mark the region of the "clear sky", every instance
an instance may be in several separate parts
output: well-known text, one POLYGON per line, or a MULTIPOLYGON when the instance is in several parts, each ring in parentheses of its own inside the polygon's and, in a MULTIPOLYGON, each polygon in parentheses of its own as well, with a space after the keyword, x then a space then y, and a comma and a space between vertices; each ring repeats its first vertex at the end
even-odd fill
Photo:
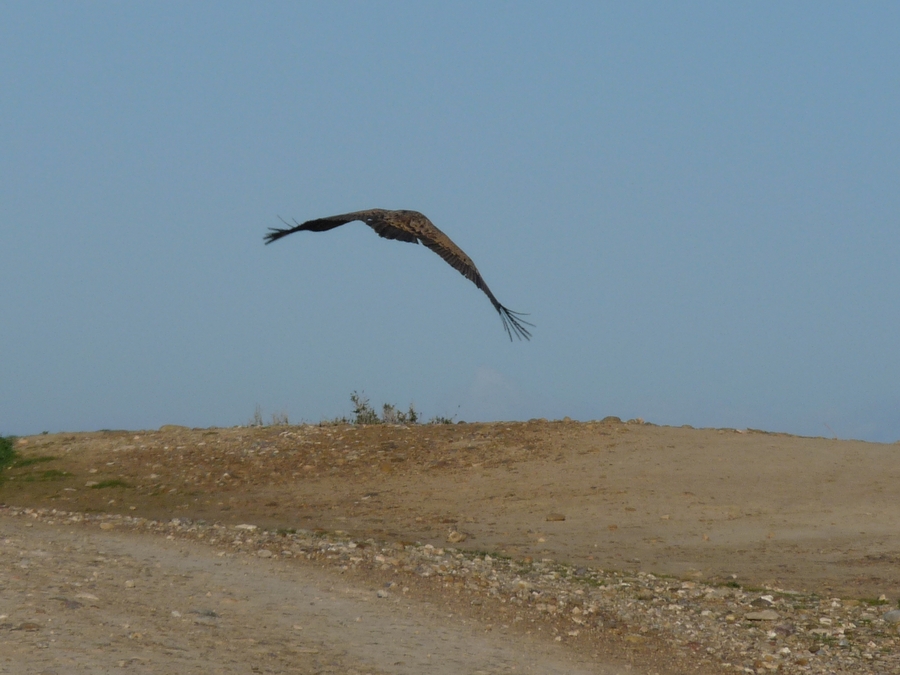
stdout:
POLYGON ((900 3, 292 2, 26 2, 0 6, 0 434, 244 424, 260 409, 299 422, 350 414, 350 392, 363 390, 373 403, 414 404, 423 415, 467 420, 638 417, 658 424, 733 427, 892 442, 900 434, 900 3), (299 233, 264 247, 262 236, 282 218, 300 220, 374 207, 421 210, 472 257, 497 298, 535 323, 532 342, 510 342, 483 293, 424 247, 381 239, 361 222, 321 234, 299 233))

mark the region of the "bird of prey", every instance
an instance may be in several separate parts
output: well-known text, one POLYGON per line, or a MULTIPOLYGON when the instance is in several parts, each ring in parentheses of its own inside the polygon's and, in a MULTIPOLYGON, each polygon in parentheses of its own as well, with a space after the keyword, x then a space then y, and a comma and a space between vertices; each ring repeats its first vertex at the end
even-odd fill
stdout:
POLYGON ((510 310, 499 303, 485 282, 471 259, 445 234, 420 212, 409 210, 370 209, 310 220, 285 229, 270 228, 270 232, 264 236, 266 245, 297 231, 323 232, 356 220, 364 222, 383 238, 413 243, 421 243, 436 253, 486 294, 503 321, 503 325, 511 340, 514 334, 519 339, 530 339, 531 333, 524 327, 534 325, 521 318, 522 314, 510 310))

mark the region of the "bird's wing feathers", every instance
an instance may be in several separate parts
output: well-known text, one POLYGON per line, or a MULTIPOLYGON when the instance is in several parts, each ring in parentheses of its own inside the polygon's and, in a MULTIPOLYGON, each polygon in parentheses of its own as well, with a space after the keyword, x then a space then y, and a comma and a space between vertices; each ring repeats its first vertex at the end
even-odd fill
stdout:
POLYGON ((505 329, 512 341, 513 334, 520 338, 530 339, 530 333, 524 326, 533 325, 521 318, 521 314, 508 309, 497 300, 483 279, 473 261, 444 233, 422 214, 415 214, 422 219, 414 218, 412 228, 416 230, 419 238, 424 245, 436 253, 451 266, 476 285, 476 287, 483 291, 501 317, 505 329))
POLYGON ((356 220, 366 221, 367 218, 376 217, 384 210, 375 209, 336 215, 307 221, 299 224, 295 222, 295 226, 283 229, 271 228, 269 233, 265 235, 265 243, 268 244, 290 234, 300 231, 307 231, 320 232, 327 231, 356 220))
POLYGON ((418 238, 416 234, 400 228, 391 223, 390 221, 384 218, 375 216, 367 219, 363 219, 379 236, 391 240, 397 240, 410 243, 418 243, 418 238))
POLYGON ((484 281, 473 262, 451 239, 441 232, 437 231, 437 236, 419 237, 425 246, 436 253, 447 263, 480 288, 484 285, 484 281))

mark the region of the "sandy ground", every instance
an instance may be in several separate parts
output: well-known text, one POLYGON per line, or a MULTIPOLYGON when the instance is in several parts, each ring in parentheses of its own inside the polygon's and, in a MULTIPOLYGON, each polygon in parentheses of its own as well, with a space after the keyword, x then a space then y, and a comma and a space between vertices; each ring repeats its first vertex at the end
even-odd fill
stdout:
MULTIPOLYGON (((749 431, 667 428, 644 424, 536 422, 402 427, 281 427, 192 430, 168 426, 159 431, 44 435, 21 440, 17 448, 25 463, 7 470, 0 497, 7 504, 91 513, 117 513, 164 521, 175 517, 231 525, 251 523, 263 528, 317 530, 381 542, 419 542, 498 554, 523 561, 553 559, 577 566, 667 575, 686 580, 800 591, 830 597, 885 601, 894 607, 900 595, 900 447, 749 431)), ((0 671, 18 673, 109 672, 114 665, 138 672, 203 672, 540 673, 684 672, 681 660, 623 654, 613 633, 590 645, 570 645, 519 631, 491 630, 484 615, 447 606, 436 589, 377 597, 381 578, 341 575, 317 565, 226 556, 205 545, 154 536, 0 517, 4 576, 0 591, 8 632, 0 643, 0 671), (40 610, 59 619, 58 627, 28 630, 40 610)), ((705 665, 701 672, 732 672, 705 665)))

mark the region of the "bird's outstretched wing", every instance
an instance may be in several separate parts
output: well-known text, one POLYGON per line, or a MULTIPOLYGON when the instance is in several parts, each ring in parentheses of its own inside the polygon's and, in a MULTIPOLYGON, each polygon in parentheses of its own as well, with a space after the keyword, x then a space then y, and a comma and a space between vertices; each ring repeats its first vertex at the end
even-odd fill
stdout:
MULTIPOLYGON (((362 220, 381 210, 377 210, 360 211, 311 220, 299 224, 295 222, 295 226, 282 229, 278 228, 268 228, 271 230, 264 237, 265 243, 269 244, 283 237, 298 231, 304 231, 323 232, 356 220, 362 220)), ((282 220, 287 225, 289 224, 282 220)))
POLYGON ((496 298, 484 280, 471 258, 444 233, 422 214, 416 214, 425 222, 420 222, 414 217, 412 227, 421 243, 436 253, 451 266, 472 282, 485 293, 500 316, 505 329, 512 341, 513 334, 520 339, 530 340, 531 335, 529 330, 524 326, 534 326, 521 318, 523 314, 511 310, 502 305, 496 298))
POLYGON ((521 318, 523 314, 512 311, 500 304, 484 281, 471 258, 425 216, 417 211, 400 210, 371 209, 312 220, 283 229, 271 228, 265 239, 266 245, 297 231, 323 232, 356 220, 365 221, 380 237, 412 243, 422 243, 437 254, 485 293, 500 316, 510 340, 515 336, 529 340, 532 334, 524 327, 534 325, 521 318))

